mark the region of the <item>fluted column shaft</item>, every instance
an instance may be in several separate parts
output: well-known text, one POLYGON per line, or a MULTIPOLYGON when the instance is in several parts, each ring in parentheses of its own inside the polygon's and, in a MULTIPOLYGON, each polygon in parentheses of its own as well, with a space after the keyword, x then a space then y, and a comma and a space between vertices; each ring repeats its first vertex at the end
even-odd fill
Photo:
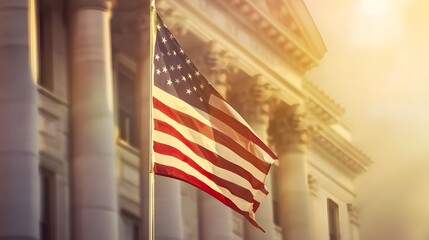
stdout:
POLYGON ((284 234, 284 239, 291 240, 311 240, 313 231, 311 219, 311 208, 310 195, 307 182, 306 159, 306 155, 304 151, 297 151, 292 149, 301 149, 304 147, 302 146, 289 147, 290 151, 284 153, 279 156, 279 188, 281 219, 282 228, 285 229, 284 234))
POLYGON ((313 240, 313 227, 311 215, 311 196, 308 188, 306 164, 307 159, 307 139, 305 122, 303 116, 303 109, 297 105, 289 106, 283 103, 278 106, 270 123, 270 127, 269 131, 279 158, 279 184, 280 212, 280 221, 283 231, 284 240, 313 240))
POLYGON ((230 240, 234 239, 232 220, 233 216, 232 210, 210 195, 204 192, 201 192, 200 197, 201 223, 201 233, 202 239, 207 240, 216 240, 221 239, 230 240))
POLYGON ((72 176, 73 186, 74 240, 117 240, 119 236, 118 231, 118 213, 117 186, 115 170, 114 117, 110 41, 110 1, 80 0, 70 2, 70 36, 72 104, 72 122, 73 144, 72 176))
POLYGON ((182 218, 180 182, 175 179, 159 176, 155 176, 155 235, 157 240, 183 240, 183 223, 182 218))
POLYGON ((39 239, 39 231, 40 211, 38 143, 38 121, 37 104, 36 71, 34 63, 30 61, 30 28, 29 24, 30 10, 34 11, 34 3, 27 0, 2 0, 0 4, 0 133, 0 240, 34 240, 39 239))

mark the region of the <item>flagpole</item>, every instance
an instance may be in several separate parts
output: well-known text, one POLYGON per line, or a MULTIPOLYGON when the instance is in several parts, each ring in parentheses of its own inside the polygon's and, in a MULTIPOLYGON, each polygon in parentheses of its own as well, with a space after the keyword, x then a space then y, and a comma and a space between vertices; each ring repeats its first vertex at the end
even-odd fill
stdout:
POLYGON ((140 78, 138 82, 138 89, 141 106, 139 109, 140 135, 140 214, 141 222, 140 227, 141 231, 140 240, 155 240, 155 187, 154 166, 153 143, 153 133, 154 129, 153 122, 153 97, 152 89, 154 85, 154 58, 156 35, 156 20, 157 18, 155 4, 155 0, 149 0, 148 4, 144 4, 144 10, 146 18, 146 23, 141 33, 141 40, 142 48, 139 69, 139 74, 140 78))
POLYGON ((150 109, 150 120, 149 143, 150 148, 149 151, 148 163, 149 165, 149 207, 149 213, 148 240, 155 240, 155 180, 154 167, 153 144, 153 96, 152 89, 154 85, 154 62, 153 64, 156 36, 156 9, 155 0, 150 0, 150 19, 149 24, 150 34, 149 32, 150 38, 149 45, 150 49, 149 51, 150 65, 149 69, 150 75, 149 101, 150 109))

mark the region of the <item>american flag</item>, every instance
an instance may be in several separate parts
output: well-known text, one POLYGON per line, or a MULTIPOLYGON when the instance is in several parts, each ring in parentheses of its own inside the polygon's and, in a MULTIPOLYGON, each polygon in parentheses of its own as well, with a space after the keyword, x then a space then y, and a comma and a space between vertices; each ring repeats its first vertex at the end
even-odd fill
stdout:
POLYGON ((265 184, 265 179, 276 156, 255 134, 247 124, 202 75, 180 46, 158 15, 157 24, 157 33, 154 56, 154 77, 153 102, 154 132, 153 136, 154 146, 154 172, 159 175, 167 176, 185 181, 205 191, 226 205, 244 216, 254 225, 262 229, 255 221, 255 212, 268 193, 265 184))

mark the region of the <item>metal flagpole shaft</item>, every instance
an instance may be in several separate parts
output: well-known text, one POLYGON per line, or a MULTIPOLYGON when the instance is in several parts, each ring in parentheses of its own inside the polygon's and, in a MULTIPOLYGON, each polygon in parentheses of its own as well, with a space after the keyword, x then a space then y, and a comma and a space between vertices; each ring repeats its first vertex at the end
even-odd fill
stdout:
POLYGON ((156 21, 157 17, 156 12, 155 0, 150 0, 150 39, 149 43, 150 47, 150 72, 150 96, 149 102, 150 104, 150 131, 149 141, 150 147, 148 163, 149 163, 149 223, 148 232, 150 240, 155 240, 155 186, 154 171, 153 138, 153 96, 152 89, 154 85, 154 62, 153 64, 155 47, 156 35, 156 21))
POLYGON ((140 202, 141 222, 140 226, 142 233, 140 237, 141 240, 155 240, 155 194, 154 190, 155 186, 154 172, 153 145, 153 104, 152 89, 154 85, 154 58, 156 34, 156 17, 155 0, 149 0, 148 5, 144 4, 145 12, 149 6, 149 11, 144 15, 149 18, 141 32, 141 41, 142 45, 139 72, 140 79, 138 80, 139 97, 141 105, 139 113, 140 129, 140 202), (147 46, 149 42, 149 49, 147 46))

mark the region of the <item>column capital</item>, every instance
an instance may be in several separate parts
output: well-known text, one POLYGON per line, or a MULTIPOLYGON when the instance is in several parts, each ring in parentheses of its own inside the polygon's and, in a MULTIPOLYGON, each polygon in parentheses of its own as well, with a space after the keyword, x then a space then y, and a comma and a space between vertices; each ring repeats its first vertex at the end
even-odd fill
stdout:
POLYGON ((273 94, 275 90, 271 84, 268 81, 264 75, 257 74, 252 77, 248 79, 242 79, 234 82, 233 86, 233 90, 230 95, 230 99, 232 103, 239 113, 243 115, 245 119, 249 122, 268 125, 269 118, 270 108, 273 98, 273 94))
POLYGON ((72 12, 79 9, 95 9, 105 11, 110 11, 112 7, 115 1, 116 0, 68 0, 68 10, 72 12))
POLYGON ((203 74, 212 83, 216 89, 221 95, 225 97, 230 87, 229 83, 227 81, 229 74, 236 72, 237 68, 234 63, 236 58, 226 50, 217 42, 212 40, 212 41, 207 42, 201 50, 201 57, 197 58, 196 62, 203 74))
POLYGON ((114 11, 111 21, 111 31, 113 52, 120 51, 134 58, 142 60, 144 58, 149 55, 149 39, 150 35, 149 30, 149 4, 139 4, 141 5, 126 8, 117 6, 114 11))
POLYGON ((221 46, 217 41, 211 40, 204 46, 203 51, 204 58, 203 61, 206 65, 209 71, 214 72, 223 73, 227 73, 235 71, 236 69, 234 62, 235 61, 235 57, 221 46))
POLYGON ((305 108, 301 105, 297 104, 289 105, 281 101, 275 108, 271 116, 270 123, 268 129, 269 141, 274 146, 276 150, 279 155, 283 153, 287 148, 290 152, 294 146, 296 151, 305 151, 305 147, 309 140, 308 135, 307 122, 305 116, 305 108))
POLYGON ((158 12, 162 18, 164 23, 168 26, 169 30, 177 37, 183 36, 187 34, 188 30, 185 23, 186 19, 177 9, 167 6, 163 5, 164 1, 158 1, 158 12))
POLYGON ((75 239, 82 240, 102 239, 109 240, 117 240, 119 236, 118 229, 118 192, 116 184, 115 164, 116 160, 114 117, 111 107, 113 103, 112 94, 113 89, 110 34, 110 27, 109 10, 103 11, 104 3, 111 3, 111 1, 78 1, 74 0, 78 7, 71 18, 69 30, 70 56, 70 69, 71 73, 70 84, 72 109, 70 114, 73 133, 72 161, 70 167, 73 178, 72 200, 77 204, 73 204, 73 214, 75 239), (94 221, 98 224, 104 228, 94 227, 94 221))

